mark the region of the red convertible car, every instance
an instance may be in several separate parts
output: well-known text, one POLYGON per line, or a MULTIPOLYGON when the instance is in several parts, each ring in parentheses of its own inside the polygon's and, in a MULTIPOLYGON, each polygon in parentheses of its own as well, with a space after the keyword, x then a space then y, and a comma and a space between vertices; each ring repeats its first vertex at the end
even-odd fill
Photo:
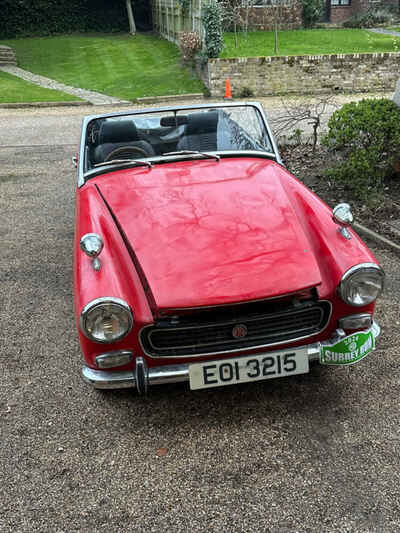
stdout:
POLYGON ((192 390, 307 373, 310 360, 327 365, 353 364, 373 350, 381 329, 373 318, 376 299, 383 288, 384 274, 372 253, 351 228, 352 216, 349 205, 340 203, 333 211, 284 168, 261 105, 255 103, 226 103, 210 105, 184 106, 91 116, 84 118, 78 161, 74 271, 76 320, 84 359, 83 378, 98 389, 133 387, 145 394, 150 385, 188 381, 192 390))

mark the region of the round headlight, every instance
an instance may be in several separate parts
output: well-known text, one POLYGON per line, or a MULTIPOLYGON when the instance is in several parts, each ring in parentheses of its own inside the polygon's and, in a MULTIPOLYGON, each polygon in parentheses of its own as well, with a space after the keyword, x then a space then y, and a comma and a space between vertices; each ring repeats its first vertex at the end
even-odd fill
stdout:
POLYGON ((133 320, 131 309, 127 303, 117 298, 107 297, 94 300, 85 306, 81 313, 80 322, 81 329, 85 336, 96 342, 105 343, 112 343, 120 340, 128 334, 132 328, 133 320))
POLYGON ((349 305, 358 307, 367 305, 373 302, 382 292, 384 285, 384 272, 379 266, 373 263, 364 263, 350 268, 343 276, 339 286, 339 293, 342 299, 349 305))

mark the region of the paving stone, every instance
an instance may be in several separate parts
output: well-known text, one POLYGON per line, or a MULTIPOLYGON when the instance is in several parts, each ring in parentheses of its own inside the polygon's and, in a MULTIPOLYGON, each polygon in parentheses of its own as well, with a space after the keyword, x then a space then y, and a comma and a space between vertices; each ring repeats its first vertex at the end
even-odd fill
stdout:
POLYGON ((1 65, 0 70, 8 73, 45 88, 61 91, 65 93, 74 95, 92 104, 97 105, 111 104, 128 103, 128 101, 109 96, 99 93, 69 86, 49 78, 32 73, 16 66, 8 65, 1 65))

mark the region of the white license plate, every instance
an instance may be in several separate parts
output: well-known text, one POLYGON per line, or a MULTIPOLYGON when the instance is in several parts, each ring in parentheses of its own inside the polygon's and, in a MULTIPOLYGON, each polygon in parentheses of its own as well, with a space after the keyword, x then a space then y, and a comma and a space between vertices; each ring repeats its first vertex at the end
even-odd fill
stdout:
POLYGON ((190 364, 189 369, 190 388, 195 389, 208 388, 247 382, 264 380, 309 372, 309 362, 306 348, 260 354, 244 357, 190 364))

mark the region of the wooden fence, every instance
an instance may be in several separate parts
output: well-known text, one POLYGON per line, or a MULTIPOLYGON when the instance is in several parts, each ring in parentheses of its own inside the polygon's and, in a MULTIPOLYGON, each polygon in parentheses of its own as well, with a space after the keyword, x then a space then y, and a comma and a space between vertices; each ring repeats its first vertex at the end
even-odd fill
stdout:
POLYGON ((186 9, 183 12, 181 4, 178 0, 152 0, 152 12, 154 29, 163 37, 172 42, 179 43, 179 36, 181 32, 196 31, 202 39, 203 36, 203 28, 201 20, 201 9, 203 0, 190 0, 186 9))

